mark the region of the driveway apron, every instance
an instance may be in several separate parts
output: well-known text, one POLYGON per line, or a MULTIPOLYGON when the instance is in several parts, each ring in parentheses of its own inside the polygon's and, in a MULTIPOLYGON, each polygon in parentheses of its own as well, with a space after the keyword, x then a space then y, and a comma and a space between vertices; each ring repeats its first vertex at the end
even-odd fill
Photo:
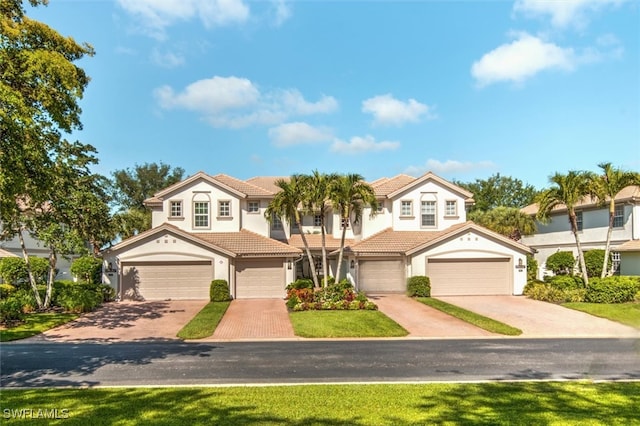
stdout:
POLYGON ((496 336, 496 335, 432 308, 401 294, 367 294, 370 300, 377 304, 380 311, 406 329, 409 333, 408 337, 420 338, 431 337, 435 338, 439 337, 444 338, 477 337, 496 336))
POLYGON ((234 299, 230 305, 210 340, 249 340, 272 339, 289 339, 296 338, 292 327, 284 300, 280 299, 234 299))
POLYGON ((569 337, 640 337, 640 331, 633 328, 615 322, 563 307, 555 304, 528 299, 524 296, 446 296, 438 299, 521 329, 524 333, 519 337, 552 337, 556 338, 569 337))

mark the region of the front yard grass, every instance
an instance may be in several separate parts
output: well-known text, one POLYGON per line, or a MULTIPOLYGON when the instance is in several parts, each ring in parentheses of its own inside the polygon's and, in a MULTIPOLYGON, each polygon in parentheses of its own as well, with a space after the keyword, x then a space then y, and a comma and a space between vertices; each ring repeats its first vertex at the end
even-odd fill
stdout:
POLYGON ((80 315, 73 313, 67 313, 46 312, 42 313, 35 313, 27 314, 24 322, 10 328, 0 329, 0 342, 4 342, 9 341, 28 338, 76 319, 80 315))
POLYGON ((184 339, 199 339, 211 336, 219 323, 231 302, 229 300, 224 302, 210 302, 188 323, 178 332, 177 337, 184 339))
POLYGON ((565 303, 562 306, 584 312, 596 316, 612 320, 635 328, 640 329, 640 303, 603 304, 597 303, 592 303, 581 302, 577 303, 565 303))
POLYGON ((505 335, 516 336, 522 334, 522 330, 484 316, 475 313, 451 304, 430 297, 428 298, 417 298, 417 300, 424 304, 476 326, 490 332, 505 335))
POLYGON ((262 387, 239 387, 56 389, 2 390, 4 419, 20 417, 20 409, 35 418, 40 410, 66 417, 58 424, 71 425, 126 425, 147 424, 162 425, 205 424, 228 425, 402 425, 425 424, 486 425, 639 425, 637 409, 640 405, 640 382, 602 383, 578 382, 519 382, 514 383, 432 384, 306 385, 262 387))
POLYGON ((382 313, 374 310, 310 310, 308 311, 293 312, 289 314, 294 331, 297 336, 311 338, 381 337, 405 337, 408 333, 405 329, 382 313))

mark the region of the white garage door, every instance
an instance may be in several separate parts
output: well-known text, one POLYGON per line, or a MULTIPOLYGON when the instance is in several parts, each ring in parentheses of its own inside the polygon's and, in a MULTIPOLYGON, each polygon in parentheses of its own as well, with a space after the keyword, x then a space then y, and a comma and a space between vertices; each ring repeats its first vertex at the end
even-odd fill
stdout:
POLYGON ((359 290, 367 292, 406 292, 406 283, 404 263, 403 259, 388 260, 390 259, 369 259, 359 261, 358 278, 358 282, 359 290))
POLYGON ((285 295, 285 274, 282 259, 243 259, 236 262, 236 298, 283 298, 285 295))
POLYGON ((511 264, 508 258, 495 258, 493 259, 427 259, 427 276, 431 279, 431 296, 466 295, 512 295, 512 283, 511 264))
POLYGON ((210 261, 187 261, 185 262, 145 262, 123 263, 122 298, 128 300, 140 300, 193 299, 209 299, 209 289, 213 276, 213 267, 210 261))

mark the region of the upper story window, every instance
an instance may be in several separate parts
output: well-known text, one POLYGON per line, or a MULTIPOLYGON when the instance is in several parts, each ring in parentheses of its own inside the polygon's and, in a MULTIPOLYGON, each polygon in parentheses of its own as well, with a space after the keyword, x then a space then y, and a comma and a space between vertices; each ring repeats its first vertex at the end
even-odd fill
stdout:
POLYGON ((402 200, 401 203, 400 215, 403 216, 412 216, 413 212, 412 211, 412 201, 410 200, 402 200))
POLYGON ((315 215, 314 218, 314 226, 318 227, 321 226, 322 226, 322 216, 320 215, 315 215))
POLYGON ((281 220, 278 215, 273 214, 272 216, 271 229, 274 230, 281 230, 283 229, 283 225, 281 220))
POLYGON ((614 214, 613 227, 623 227, 624 223, 624 206, 622 205, 616 205, 615 207, 614 214))
POLYGON ((224 200, 226 201, 219 201, 218 204, 218 216, 221 217, 231 217, 231 203, 232 202, 224 200))
POLYGON ((431 227, 436 225, 436 201, 421 201, 421 226, 426 227, 431 227))
POLYGON ((257 201, 249 201, 247 211, 248 209, 248 213, 259 213, 259 202, 257 201))
POLYGON ((454 217, 452 216, 457 216, 457 204, 456 200, 447 200, 445 203, 445 216, 454 217))
POLYGON ((194 227, 199 228, 209 228, 209 201, 194 201, 194 227))
POLYGON ((582 231, 583 229, 583 212, 581 211, 577 211, 576 214, 576 219, 577 229, 578 231, 582 231))
POLYGON ((173 218, 179 218, 183 217, 183 208, 182 201, 170 201, 170 217, 173 218))

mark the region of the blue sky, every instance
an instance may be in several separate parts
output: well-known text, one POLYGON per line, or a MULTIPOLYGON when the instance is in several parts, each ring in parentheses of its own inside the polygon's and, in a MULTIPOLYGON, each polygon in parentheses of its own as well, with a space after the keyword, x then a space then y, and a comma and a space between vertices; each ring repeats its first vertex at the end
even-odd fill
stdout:
POLYGON ((243 179, 259 175, 283 176, 314 171, 360 173, 368 180, 405 173, 417 176, 427 171, 466 182, 500 173, 542 188, 552 173, 573 170, 595 170, 603 160, 628 170, 640 170, 640 2, 619 0, 414 1, 82 0, 52 0, 48 7, 28 8, 29 16, 94 47, 97 54, 78 63, 93 78, 82 101, 84 129, 71 136, 98 148, 100 161, 96 171, 103 174, 147 162, 161 162, 184 168, 187 176, 201 170, 211 174, 224 173, 243 179))

